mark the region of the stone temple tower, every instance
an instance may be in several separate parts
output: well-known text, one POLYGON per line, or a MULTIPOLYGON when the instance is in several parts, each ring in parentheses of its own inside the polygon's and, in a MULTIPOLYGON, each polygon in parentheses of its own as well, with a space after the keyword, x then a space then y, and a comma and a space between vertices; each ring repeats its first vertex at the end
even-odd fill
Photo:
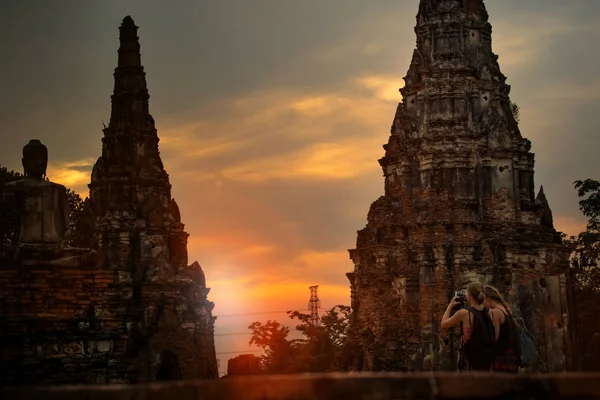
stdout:
POLYGON ((141 64, 140 47, 136 27, 129 16, 124 19, 120 32, 120 46, 118 54, 118 65, 114 72, 115 82, 110 123, 104 130, 102 154, 94 166, 90 187, 90 199, 93 213, 97 216, 98 243, 103 265, 117 269, 130 271, 134 281, 151 281, 172 275, 187 265, 187 235, 181 222, 177 204, 170 194, 171 186, 159 154, 159 140, 153 119, 149 112, 149 97, 144 70, 141 64))
POLYGON ((493 284, 501 290, 536 338, 540 353, 536 371, 564 371, 570 367, 571 342, 568 321, 567 271, 569 263, 568 253, 553 225, 551 213, 542 189, 534 193, 534 157, 529 140, 523 138, 511 110, 510 91, 492 48, 492 30, 483 0, 420 0, 416 29, 417 42, 393 122, 384 157, 379 160, 385 179, 384 195, 371 204, 366 227, 358 232, 356 248, 349 251, 355 270, 348 274, 354 313, 350 337, 356 349, 355 370, 453 370, 456 364, 457 332, 440 331, 440 320, 453 292, 476 280, 493 284))
POLYGON ((141 59, 137 28, 132 18, 127 15, 120 28, 120 38, 110 121, 102 140, 102 155, 94 165, 91 178, 89 209, 93 219, 100 268, 114 271, 115 283, 121 296, 123 316, 128 334, 128 357, 139 360, 135 370, 139 374, 128 381, 162 379, 166 377, 209 378, 218 376, 213 336, 215 319, 212 315, 213 303, 207 300, 208 291, 203 272, 197 262, 188 267, 187 242, 188 235, 184 230, 177 204, 171 196, 171 185, 159 154, 159 139, 153 118, 149 112, 149 95, 141 59))

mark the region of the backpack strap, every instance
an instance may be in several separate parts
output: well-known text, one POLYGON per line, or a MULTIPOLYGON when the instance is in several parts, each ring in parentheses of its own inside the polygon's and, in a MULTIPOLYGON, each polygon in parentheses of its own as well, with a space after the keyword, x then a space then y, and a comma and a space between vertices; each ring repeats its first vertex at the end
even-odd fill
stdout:
POLYGON ((497 309, 499 310, 504 314, 505 318, 505 323, 506 321, 507 316, 508 318, 513 324, 514 325, 518 325, 518 324, 514 319, 511 313, 505 311, 501 309, 497 309))
POLYGON ((471 314, 474 314, 475 310, 476 311, 473 307, 469 306, 464 309, 467 310, 468 314, 469 326, 472 326, 472 321, 471 314))

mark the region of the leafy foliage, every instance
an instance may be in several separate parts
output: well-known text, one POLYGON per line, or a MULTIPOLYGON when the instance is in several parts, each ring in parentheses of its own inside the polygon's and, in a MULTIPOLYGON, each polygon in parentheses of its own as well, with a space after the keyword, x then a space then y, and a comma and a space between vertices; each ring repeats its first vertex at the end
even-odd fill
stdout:
POLYGON ((571 277, 573 285, 574 320, 579 350, 581 366, 584 370, 598 370, 600 366, 597 361, 600 357, 600 323, 597 317, 597 306, 600 302, 600 269, 598 264, 600 257, 600 182, 592 179, 573 182, 580 200, 579 205, 582 212, 588 219, 586 230, 578 235, 570 238, 564 242, 571 248, 571 277))
POLYGON ((328 336, 334 345, 339 347, 343 345, 347 337, 350 325, 350 320, 352 311, 350 307, 341 305, 338 305, 327 311, 324 316, 321 317, 321 322, 328 336))
POLYGON ((520 121, 520 107, 514 102, 510 101, 509 106, 510 104, 510 109, 516 122, 519 123, 520 121))
POLYGON ((70 226, 72 234, 71 245, 75 247, 88 248, 96 248, 96 244, 94 238, 94 222, 89 203, 89 199, 81 200, 80 196, 69 189, 67 189, 67 195, 69 200, 70 218, 70 226))
POLYGON ((253 322, 248 328, 252 331, 252 335, 249 344, 257 346, 264 350, 265 354, 261 359, 263 369, 267 372, 272 373, 278 373, 295 372, 289 371, 290 367, 288 360, 292 358, 293 348, 292 343, 287 340, 289 332, 289 328, 281 325, 279 322, 269 320, 265 323, 258 322, 253 322))
POLYGON ((320 325, 314 325, 311 321, 310 315, 296 311, 289 311, 288 314, 291 319, 299 321, 296 330, 303 335, 302 339, 288 339, 290 329, 275 321, 268 321, 264 324, 260 322, 255 322, 248 327, 252 332, 250 345, 255 344, 266 352, 262 359, 264 372, 276 373, 325 372, 343 369, 345 341, 349 327, 351 311, 350 307, 339 305, 329 310, 322 316, 320 325))
POLYGON ((587 179, 583 181, 576 181, 574 184, 580 198, 579 205, 582 212, 588 219, 586 230, 566 241, 572 250, 571 257, 571 265, 574 273, 576 288, 583 290, 593 291, 600 293, 600 268, 598 268, 598 262, 600 258, 600 182, 591 179, 587 179))
MULTIPOLYGON (((16 237, 19 231, 19 221, 17 213, 10 210, 2 210, 0 207, 0 243, 5 243, 10 242, 12 238, 16 237)), ((18 180, 23 179, 23 175, 12 170, 9 170, 5 167, 0 167, 0 198, 7 183, 18 180)))

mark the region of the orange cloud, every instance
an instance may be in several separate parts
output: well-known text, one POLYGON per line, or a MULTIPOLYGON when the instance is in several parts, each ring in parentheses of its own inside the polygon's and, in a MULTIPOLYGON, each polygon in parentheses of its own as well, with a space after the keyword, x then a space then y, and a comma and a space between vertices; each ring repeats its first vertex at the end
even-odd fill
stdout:
POLYGON ((161 148, 178 154, 183 157, 194 158, 223 155, 239 147, 241 143, 234 141, 224 139, 220 136, 209 138, 202 133, 206 132, 210 132, 215 129, 215 125, 205 122, 193 123, 164 130, 158 133, 161 138, 161 148))
POLYGON ((241 250, 246 254, 250 256, 260 256, 266 254, 272 253, 275 249, 275 247, 271 245, 258 245, 254 246, 251 246, 241 250))
POLYGON ((317 143, 286 156, 274 156, 270 158, 257 160, 225 169, 222 173, 227 179, 254 182, 261 182, 272 179, 347 179, 357 177, 365 171, 373 168, 373 159, 380 153, 375 142, 367 138, 362 140, 354 139, 336 143, 317 143))
POLYGON ((358 79, 357 81, 358 85, 370 90, 371 90, 377 99, 389 102, 398 103, 401 98, 399 91, 404 85, 404 80, 396 76, 366 76, 358 79))
POLYGON ((570 236, 576 236, 581 232, 585 231, 586 227, 586 221, 582 219, 578 219, 571 217, 563 216, 559 216, 554 218, 554 225, 556 230, 564 233, 570 236))
MULTIPOLYGON (((355 231, 363 225, 369 202, 381 193, 365 194, 364 208, 359 212, 350 202, 336 205, 338 221, 351 214, 360 220, 345 233, 350 239, 341 248, 317 249, 312 247, 302 227, 303 221, 297 220, 281 204, 283 196, 262 196, 261 191, 279 185, 306 185, 309 192, 317 182, 329 182, 333 185, 353 186, 357 180, 372 176, 377 179, 381 173, 376 160, 383 155, 382 144, 387 140, 388 128, 400 95, 397 91, 403 81, 389 76, 364 75, 359 79, 351 79, 342 91, 303 93, 291 91, 256 92, 237 99, 229 99, 222 105, 227 111, 226 118, 217 112, 203 114, 191 121, 160 128, 161 152, 172 181, 174 194, 182 208, 182 217, 191 235, 188 247, 191 261, 198 258, 205 271, 212 301, 216 303, 214 314, 226 316, 217 320, 217 333, 242 330, 254 320, 276 319, 287 324, 287 315, 251 315, 253 311, 286 310, 306 310, 309 297, 308 285, 318 284, 323 307, 330 308, 337 304, 349 304, 349 286, 345 273, 353 268, 346 249, 353 246, 355 231)), ((247 348, 247 338, 227 337, 218 339, 228 348, 247 348)), ((382 187, 378 181, 374 188, 380 191, 382 187)))
POLYGON ((92 167, 96 160, 94 159, 85 159, 71 162, 59 163, 49 163, 47 170, 47 176, 53 182, 61 184, 78 193, 83 197, 87 197, 88 189, 86 184, 89 184, 92 167))
POLYGON ((398 91, 401 81, 387 76, 366 76, 356 80, 351 80, 344 92, 306 94, 284 91, 253 93, 239 99, 227 99, 228 116, 225 120, 220 114, 205 115, 200 122, 165 128, 161 130, 161 147, 165 160, 170 169, 181 170, 190 179, 197 181, 212 181, 216 184, 223 185, 223 180, 258 183, 274 180, 306 179, 335 180, 355 178, 376 167, 375 162, 382 154, 381 145, 387 135, 385 127, 389 125, 396 103, 401 99, 398 91), (204 162, 204 158, 210 158, 212 163, 204 162))

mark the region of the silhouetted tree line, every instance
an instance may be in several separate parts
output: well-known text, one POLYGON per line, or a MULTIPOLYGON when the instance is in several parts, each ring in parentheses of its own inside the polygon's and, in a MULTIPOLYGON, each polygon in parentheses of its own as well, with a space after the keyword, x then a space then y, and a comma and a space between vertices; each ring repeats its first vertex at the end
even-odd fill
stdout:
POLYGON ((570 272, 573 306, 571 311, 575 338, 576 368, 588 371, 600 370, 600 318, 598 318, 598 304, 600 304, 600 269, 598 264, 600 257, 600 182, 592 179, 573 182, 578 194, 580 210, 588 220, 586 230, 575 236, 565 239, 571 250, 571 268, 570 272))
POLYGON ((261 359, 263 373, 281 374, 309 372, 329 372, 345 370, 350 361, 348 357, 350 352, 346 351, 346 339, 350 322, 351 308, 347 306, 337 305, 326 312, 320 319, 320 325, 312 324, 310 315, 295 311, 288 311, 288 317, 299 321, 295 329, 303 335, 303 339, 288 339, 290 329, 276 321, 269 320, 265 323, 255 322, 248 327, 252 332, 249 344, 253 344, 264 350, 264 354, 261 359))

